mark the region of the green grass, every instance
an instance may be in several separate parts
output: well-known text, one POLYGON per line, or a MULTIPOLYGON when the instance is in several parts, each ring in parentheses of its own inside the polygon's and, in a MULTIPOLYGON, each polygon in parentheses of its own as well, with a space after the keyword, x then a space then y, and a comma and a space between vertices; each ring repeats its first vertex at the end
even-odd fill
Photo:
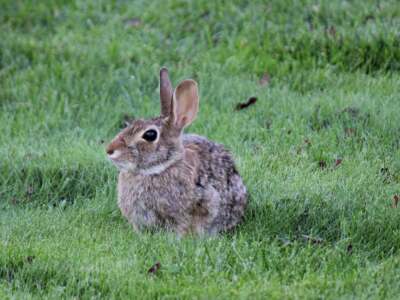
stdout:
POLYGON ((396 1, 250 1, 2 1, 0 8, 0 299, 57 298, 173 298, 346 299, 353 298, 396 299, 400 293, 400 208, 392 208, 392 198, 400 192, 400 7, 396 1), (243 224, 233 233, 209 239, 189 237, 179 240, 166 232, 134 234, 116 206, 116 171, 105 158, 104 146, 118 131, 126 116, 146 117, 158 114, 158 69, 164 65, 169 67, 174 83, 189 76, 198 80, 201 92, 201 107, 198 119, 188 130, 225 144, 233 152, 250 194, 249 207, 243 224), (258 102, 244 111, 234 111, 235 104, 257 95, 258 102), (158 260, 162 266, 154 276, 146 272, 158 260), (272 78, 267 86, 258 83, 265 72, 272 78), (137 17, 135 27, 127 23, 137 17))

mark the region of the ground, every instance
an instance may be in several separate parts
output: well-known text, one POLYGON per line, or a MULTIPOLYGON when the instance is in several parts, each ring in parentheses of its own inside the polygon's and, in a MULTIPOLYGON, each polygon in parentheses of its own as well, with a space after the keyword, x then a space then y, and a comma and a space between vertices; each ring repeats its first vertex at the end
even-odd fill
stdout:
POLYGON ((0 299, 59 298, 181 298, 345 299, 352 298, 396 299, 400 293, 400 202, 400 104, 400 7, 397 1, 260 1, 2 1, 0 15, 0 299), (187 237, 180 239, 164 232, 135 234, 121 215, 116 203, 116 170, 106 159, 104 147, 123 125, 124 119, 154 116, 159 112, 158 93, 158 71, 163 64, 169 68, 174 83, 189 77, 199 81, 201 100, 198 120, 186 130, 225 144, 233 153, 250 195, 248 210, 244 222, 235 232, 212 238, 187 237), (238 111, 235 106, 253 96, 258 98, 253 105, 238 111), (148 272, 159 261, 159 266, 148 272))

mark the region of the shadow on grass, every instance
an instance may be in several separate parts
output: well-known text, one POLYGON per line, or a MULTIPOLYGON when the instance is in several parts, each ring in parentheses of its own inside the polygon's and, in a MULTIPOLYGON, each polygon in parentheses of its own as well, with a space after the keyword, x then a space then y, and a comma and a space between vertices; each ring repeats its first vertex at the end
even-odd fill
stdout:
POLYGON ((310 195, 300 194, 294 197, 268 200, 262 202, 250 203, 244 222, 240 227, 240 233, 250 240, 263 240, 278 241, 285 245, 298 242, 315 245, 329 245, 333 246, 345 243, 345 247, 349 247, 351 253, 353 248, 366 253, 368 257, 379 259, 398 252, 400 248, 400 237, 398 233, 399 224, 399 212, 388 206, 378 207, 374 204, 368 205, 363 201, 344 201, 332 198, 327 199, 319 195, 310 195))
POLYGON ((56 206, 61 203, 68 204, 73 204, 75 198, 94 198, 97 191, 103 190, 109 186, 110 182, 115 183, 115 173, 111 172, 101 164, 94 164, 85 165, 77 164, 73 166, 61 166, 33 165, 21 166, 3 165, 3 170, 2 174, 7 174, 0 186, 3 191, 8 202, 12 204, 20 204, 34 206, 49 205, 56 206))

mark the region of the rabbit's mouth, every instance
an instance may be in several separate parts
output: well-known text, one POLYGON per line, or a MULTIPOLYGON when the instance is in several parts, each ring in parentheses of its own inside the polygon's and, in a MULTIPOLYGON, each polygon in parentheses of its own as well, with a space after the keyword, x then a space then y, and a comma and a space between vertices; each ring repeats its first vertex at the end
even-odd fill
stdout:
POLYGON ((122 154, 120 150, 115 150, 113 153, 108 155, 108 159, 121 171, 131 171, 131 172, 136 170, 136 164, 128 160, 121 159, 121 154, 122 154))
POLYGON ((120 161, 111 160, 112 163, 121 171, 125 171, 125 172, 129 171, 130 172, 134 172, 136 169, 136 165, 134 163, 125 161, 124 162, 120 161))
POLYGON ((115 161, 121 156, 121 150, 116 150, 112 151, 112 152, 108 154, 108 158, 112 161, 114 162, 115 161))

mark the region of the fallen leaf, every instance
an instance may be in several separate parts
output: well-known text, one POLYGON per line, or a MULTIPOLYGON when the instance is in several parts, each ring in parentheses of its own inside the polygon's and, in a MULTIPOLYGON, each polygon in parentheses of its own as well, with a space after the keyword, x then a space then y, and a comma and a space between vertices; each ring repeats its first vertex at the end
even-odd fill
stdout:
POLYGON ((338 158, 340 159, 336 159, 335 163, 335 167, 339 166, 342 162, 342 159, 338 158))
POLYGON ((236 110, 241 110, 246 108, 256 103, 257 102, 257 98, 255 97, 250 97, 246 102, 242 103, 238 103, 236 106, 236 110))
POLYGON ((160 262, 156 262, 148 271, 148 274, 156 274, 161 267, 161 266, 160 262))
POLYGON ((259 83, 261 86, 265 86, 269 84, 270 82, 270 75, 268 73, 264 73, 262 77, 259 82, 259 83))
POLYGON ((400 200, 400 196, 396 194, 396 195, 393 196, 392 208, 397 208, 398 206, 398 204, 400 200))

